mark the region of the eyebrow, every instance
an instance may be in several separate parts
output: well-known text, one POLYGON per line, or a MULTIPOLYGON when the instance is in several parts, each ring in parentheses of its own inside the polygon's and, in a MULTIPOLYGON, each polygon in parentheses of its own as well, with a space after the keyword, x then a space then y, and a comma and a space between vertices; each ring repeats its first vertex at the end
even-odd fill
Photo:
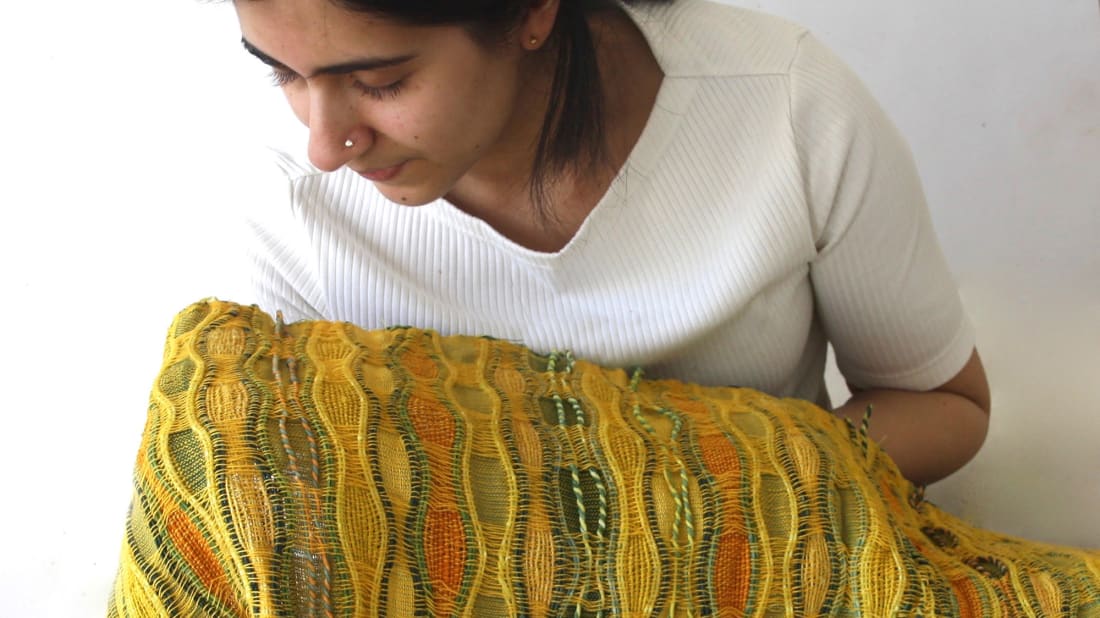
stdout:
MULTIPOLYGON (((371 71, 398 65, 415 58, 415 53, 391 57, 370 57, 318 68, 306 79, 320 75, 328 75, 345 74, 360 71, 371 71)), ((285 64, 275 59, 259 49, 242 37, 241 42, 245 49, 265 64, 272 67, 285 69, 289 68, 285 64)))

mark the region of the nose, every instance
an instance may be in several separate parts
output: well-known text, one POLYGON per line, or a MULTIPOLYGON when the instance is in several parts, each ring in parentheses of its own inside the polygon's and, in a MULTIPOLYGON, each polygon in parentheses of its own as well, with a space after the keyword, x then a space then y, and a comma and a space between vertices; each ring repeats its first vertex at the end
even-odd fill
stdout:
POLYGON ((313 165, 323 171, 335 171, 360 155, 373 144, 373 133, 361 119, 356 103, 338 90, 334 91, 323 88, 310 88, 307 124, 309 131, 308 157, 313 165))

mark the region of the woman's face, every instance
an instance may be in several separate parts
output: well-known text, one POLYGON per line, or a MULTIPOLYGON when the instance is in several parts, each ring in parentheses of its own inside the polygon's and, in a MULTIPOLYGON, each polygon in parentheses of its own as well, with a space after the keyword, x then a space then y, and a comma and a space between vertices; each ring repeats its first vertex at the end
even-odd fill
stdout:
POLYGON ((420 205, 446 195, 460 179, 472 173, 498 177, 518 159, 516 149, 530 146, 517 138, 517 116, 522 46, 510 40, 499 46, 486 46, 478 43, 460 26, 408 26, 337 7, 328 0, 239 0, 235 2, 245 46, 271 67, 297 117, 309 128, 309 158, 316 167, 329 172, 345 165, 373 181, 384 195, 401 204, 420 205))

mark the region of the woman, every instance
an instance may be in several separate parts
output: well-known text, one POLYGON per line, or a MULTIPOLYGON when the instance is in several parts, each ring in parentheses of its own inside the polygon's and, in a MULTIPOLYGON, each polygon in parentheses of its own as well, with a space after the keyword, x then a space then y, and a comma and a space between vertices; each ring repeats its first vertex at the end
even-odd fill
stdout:
POLYGON ((518 340, 541 352, 564 348, 604 365, 645 367, 648 376, 743 386, 829 405, 822 375, 829 341, 854 395, 835 412, 856 422, 873 406, 871 433, 915 483, 932 483, 959 468, 977 452, 988 429, 989 393, 973 334, 937 243, 908 148, 856 77, 805 30, 771 17, 697 0, 632 4, 581 0, 489 0, 464 3, 306 0, 237 0, 244 46, 267 64, 309 133, 309 165, 279 156, 289 184, 290 204, 260 203, 253 222, 259 304, 289 317, 346 320, 368 329, 399 324, 518 340))

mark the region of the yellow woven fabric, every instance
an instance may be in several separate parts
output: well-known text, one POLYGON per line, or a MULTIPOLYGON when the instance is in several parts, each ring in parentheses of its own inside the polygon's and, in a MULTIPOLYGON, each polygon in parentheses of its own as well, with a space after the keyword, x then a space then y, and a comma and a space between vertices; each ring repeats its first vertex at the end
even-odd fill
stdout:
POLYGON ((135 490, 109 616, 909 616, 1100 616, 1100 553, 1036 544, 976 529, 933 507, 863 432, 805 401, 776 399, 752 390, 652 381, 559 355, 544 357, 505 341, 400 328, 367 332, 344 323, 302 322, 283 327, 255 308, 209 300, 181 312, 169 332, 162 371, 155 384, 134 477, 135 490))

